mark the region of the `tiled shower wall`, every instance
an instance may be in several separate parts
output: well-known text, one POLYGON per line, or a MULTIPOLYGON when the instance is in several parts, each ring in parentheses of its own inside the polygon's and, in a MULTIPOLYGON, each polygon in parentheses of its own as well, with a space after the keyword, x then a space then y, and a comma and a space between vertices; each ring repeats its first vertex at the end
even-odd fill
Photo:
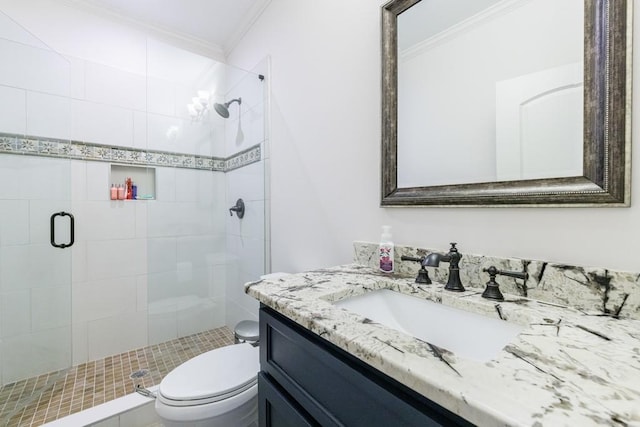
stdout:
MULTIPOLYGON (((0 189, 0 207, 3 221, 0 230, 0 304, 2 308, 0 319, 1 345, 10 352, 0 352, 0 383, 6 383, 25 377, 221 326, 245 314, 227 317, 226 290, 241 289, 244 277, 262 274, 264 267, 264 192, 257 194, 255 188, 263 188, 262 162, 228 173, 207 171, 155 166, 157 195, 154 201, 109 201, 110 163, 0 154, 0 177, 13 184, 0 189), (52 251, 48 241, 48 218, 52 211, 72 211, 76 218, 76 241, 72 249, 52 251), (226 227, 240 226, 229 217, 228 209, 237 197, 245 197, 248 212, 233 240, 226 237, 226 227), (232 257, 251 256, 252 271, 243 272, 242 262, 234 261, 235 267, 227 270, 227 244, 237 248, 232 257), (12 268, 47 274, 30 282, 11 280, 12 268), (48 341, 44 352, 32 351, 35 334, 48 341), (230 178, 244 176, 249 169, 250 180, 230 178)), ((125 68, 74 57, 62 58, 16 28, 20 43, 0 39, 0 56, 12 58, 14 66, 0 68, 0 132, 13 133, 126 147, 224 157, 264 142, 263 85, 257 76, 245 81, 246 72, 235 71, 226 78, 229 68, 211 60, 152 40, 121 39, 112 47, 146 52, 146 66, 125 68), (213 114, 201 122, 192 122, 185 108, 199 89, 209 89, 225 95, 225 80, 243 96, 242 122, 233 122, 238 115, 231 106, 231 119, 227 122, 213 114), (235 139, 228 145, 232 127, 235 139)), ((15 24, 5 20, 1 22, 3 31, 15 24)))

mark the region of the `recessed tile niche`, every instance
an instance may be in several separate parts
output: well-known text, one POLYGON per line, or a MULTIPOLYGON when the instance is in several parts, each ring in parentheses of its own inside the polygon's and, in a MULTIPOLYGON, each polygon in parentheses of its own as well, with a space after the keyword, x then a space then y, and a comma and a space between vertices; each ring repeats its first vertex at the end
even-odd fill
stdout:
MULTIPOLYGON (((156 197, 156 172, 155 168, 145 167, 141 167, 122 165, 112 164, 110 176, 109 187, 113 184, 118 185, 124 185, 127 178, 132 178, 133 184, 137 186, 137 200, 154 200, 156 197)), ((106 189, 108 192, 109 188, 106 189)))

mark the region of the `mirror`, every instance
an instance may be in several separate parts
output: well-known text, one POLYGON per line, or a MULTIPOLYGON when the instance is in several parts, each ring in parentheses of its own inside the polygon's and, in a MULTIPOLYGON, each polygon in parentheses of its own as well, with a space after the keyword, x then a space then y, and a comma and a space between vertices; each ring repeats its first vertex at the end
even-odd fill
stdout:
POLYGON ((629 206, 630 155, 631 1, 590 0, 393 0, 382 7, 382 206, 436 205, 441 206, 491 205, 580 206, 629 206))

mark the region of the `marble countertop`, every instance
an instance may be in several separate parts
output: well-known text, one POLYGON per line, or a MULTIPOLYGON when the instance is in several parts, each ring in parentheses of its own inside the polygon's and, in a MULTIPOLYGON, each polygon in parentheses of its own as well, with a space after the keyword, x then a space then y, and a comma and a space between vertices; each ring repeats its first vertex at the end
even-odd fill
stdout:
POLYGON ((245 286, 246 293, 301 325, 428 398, 477 425, 486 426, 640 426, 640 321, 615 318, 507 295, 502 303, 480 298, 481 289, 470 289, 461 293, 445 292, 441 284, 419 285, 409 279, 381 273, 369 267, 352 264, 250 283, 245 286), (462 358, 446 351, 439 351, 428 343, 370 321, 356 314, 334 306, 332 302, 372 290, 384 288, 524 325, 525 329, 492 360, 484 363, 462 358))

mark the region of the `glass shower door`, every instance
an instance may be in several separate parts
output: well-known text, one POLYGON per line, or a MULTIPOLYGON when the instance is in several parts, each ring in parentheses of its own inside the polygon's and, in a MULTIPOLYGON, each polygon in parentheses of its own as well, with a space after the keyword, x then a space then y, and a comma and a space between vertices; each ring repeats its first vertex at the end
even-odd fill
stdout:
POLYGON ((72 365, 71 281, 72 237, 70 139, 71 129, 70 62, 46 46, 0 11, 0 56, 7 58, 0 70, 0 381, 3 395, 14 385, 11 397, 0 405, 0 424, 4 424, 24 406, 37 398, 38 390, 46 387, 52 378, 72 365))

